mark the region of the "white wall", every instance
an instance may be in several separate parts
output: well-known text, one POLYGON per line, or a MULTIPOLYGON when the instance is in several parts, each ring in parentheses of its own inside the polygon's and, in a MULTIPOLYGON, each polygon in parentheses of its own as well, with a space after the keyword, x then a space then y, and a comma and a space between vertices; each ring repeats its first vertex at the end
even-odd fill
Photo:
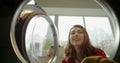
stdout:
POLYGON ((95 1, 96 0, 35 0, 37 5, 38 6, 44 9, 48 14, 53 15, 71 15, 86 16, 107 16, 105 12, 95 1))

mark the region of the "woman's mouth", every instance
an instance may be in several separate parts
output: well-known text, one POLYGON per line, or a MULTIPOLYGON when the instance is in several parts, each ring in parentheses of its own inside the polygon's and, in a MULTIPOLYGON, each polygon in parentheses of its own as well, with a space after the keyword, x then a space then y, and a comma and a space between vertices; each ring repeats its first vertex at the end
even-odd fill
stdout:
POLYGON ((80 38, 76 38, 73 40, 78 41, 80 40, 80 38))

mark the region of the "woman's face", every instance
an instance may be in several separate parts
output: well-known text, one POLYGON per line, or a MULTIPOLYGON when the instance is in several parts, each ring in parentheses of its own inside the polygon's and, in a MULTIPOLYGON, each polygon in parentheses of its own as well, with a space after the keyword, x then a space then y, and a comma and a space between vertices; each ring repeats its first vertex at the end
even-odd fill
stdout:
POLYGON ((70 40, 71 44, 75 46, 79 46, 83 43, 84 39, 84 34, 82 29, 77 27, 73 27, 75 28, 71 29, 70 34, 70 40))

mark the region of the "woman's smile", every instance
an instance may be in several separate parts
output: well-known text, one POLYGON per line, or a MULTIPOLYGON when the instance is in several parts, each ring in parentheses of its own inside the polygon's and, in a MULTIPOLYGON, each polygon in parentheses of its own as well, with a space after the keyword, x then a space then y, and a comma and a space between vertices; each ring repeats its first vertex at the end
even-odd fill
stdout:
POLYGON ((80 38, 73 38, 74 41, 80 41, 80 38))

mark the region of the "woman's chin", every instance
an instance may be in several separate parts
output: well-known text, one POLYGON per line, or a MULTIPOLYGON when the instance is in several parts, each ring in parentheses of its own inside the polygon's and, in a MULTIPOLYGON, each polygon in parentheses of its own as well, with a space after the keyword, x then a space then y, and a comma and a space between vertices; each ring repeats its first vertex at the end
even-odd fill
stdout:
POLYGON ((80 43, 76 43, 78 42, 72 44, 75 46, 80 46, 82 44, 80 43))

